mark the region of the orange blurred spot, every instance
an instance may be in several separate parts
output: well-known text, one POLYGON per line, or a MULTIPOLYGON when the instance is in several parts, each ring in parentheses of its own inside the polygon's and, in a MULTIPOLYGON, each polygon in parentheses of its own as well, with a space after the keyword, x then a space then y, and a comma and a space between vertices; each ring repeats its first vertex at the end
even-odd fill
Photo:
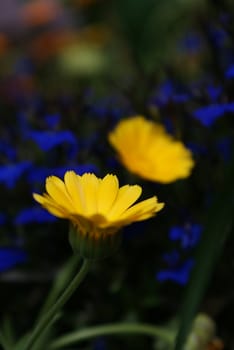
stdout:
POLYGON ((9 47, 9 41, 7 37, 4 33, 0 33, 0 55, 4 54, 7 50, 9 47))
POLYGON ((38 26, 46 24, 54 20, 60 15, 61 11, 61 9, 57 3, 51 0, 50 1, 42 0, 35 0, 25 4, 25 5, 22 10, 22 17, 25 24, 29 26, 38 26))
POLYGON ((58 54, 62 49, 75 43, 83 43, 99 45, 103 45, 107 43, 110 37, 110 32, 105 27, 99 26, 91 26, 81 30, 77 32, 73 31, 55 30, 44 33, 34 39, 30 45, 29 50, 34 59, 41 61, 46 60, 58 54))
POLYGON ((209 350, 223 350, 224 348, 224 344, 221 339, 217 338, 214 338, 208 345, 206 349, 209 350))
POLYGON ((83 42, 94 43, 92 44, 102 45, 107 43, 111 36, 111 32, 110 32, 109 28, 106 27, 102 25, 91 25, 93 26, 88 26, 85 28, 84 28, 77 33, 78 35, 78 39, 82 41, 83 42))
POLYGON ((29 49, 31 54, 35 59, 42 60, 46 60, 55 55, 62 49, 67 45, 68 45, 72 44, 75 40, 75 33, 71 31, 64 31, 58 30, 56 31, 52 31, 42 34, 38 37, 33 40, 29 49))

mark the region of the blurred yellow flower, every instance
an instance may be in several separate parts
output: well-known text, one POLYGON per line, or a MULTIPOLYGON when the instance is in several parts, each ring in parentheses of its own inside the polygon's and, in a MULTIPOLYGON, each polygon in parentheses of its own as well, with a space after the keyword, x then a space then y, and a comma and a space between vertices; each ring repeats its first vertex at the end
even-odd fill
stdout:
POLYGON ((176 140, 166 132, 165 128, 160 124, 146 119, 142 116, 135 116, 121 121, 109 135, 109 141, 118 153, 120 160, 129 171, 147 180, 155 181, 166 184, 189 176, 194 165, 191 152, 186 148, 182 142, 176 140))
POLYGON ((81 176, 77 175, 74 171, 67 171, 64 177, 64 181, 55 176, 51 176, 46 179, 46 191, 43 195, 33 194, 34 199, 38 202, 51 213, 60 218, 65 218, 71 221, 74 227, 78 229, 80 234, 84 236, 88 236, 97 240, 106 236, 114 234, 121 228, 134 222, 145 220, 153 216, 164 207, 164 203, 158 202, 155 196, 135 204, 136 200, 140 197, 142 190, 140 186, 136 185, 127 185, 120 187, 117 176, 109 174, 103 178, 99 178, 90 173, 86 173, 81 176))

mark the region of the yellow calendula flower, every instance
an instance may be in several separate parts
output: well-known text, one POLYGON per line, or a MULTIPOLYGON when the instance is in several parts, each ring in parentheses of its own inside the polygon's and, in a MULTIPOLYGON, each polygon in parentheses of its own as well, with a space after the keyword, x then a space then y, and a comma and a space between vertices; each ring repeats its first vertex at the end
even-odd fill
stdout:
POLYGON ((120 187, 117 176, 109 174, 103 178, 99 178, 91 173, 86 173, 81 176, 77 175, 74 171, 67 171, 64 176, 64 181, 55 176, 51 176, 46 179, 46 191, 43 195, 33 194, 34 199, 52 214, 58 217, 67 219, 71 221, 70 239, 73 249, 77 250, 86 256, 97 256, 102 255, 105 244, 109 247, 115 245, 115 240, 116 234, 123 226, 150 218, 163 208, 164 204, 157 201, 157 197, 154 196, 138 203, 134 204, 140 196, 142 191, 141 187, 137 185, 127 185, 120 187))
POLYGON ((131 172, 145 179, 166 184, 189 176, 194 165, 192 154, 184 145, 183 143, 174 139, 171 135, 166 132, 165 128, 161 124, 148 120, 142 116, 134 116, 134 117, 123 119, 109 135, 109 141, 116 150, 123 165, 131 172))

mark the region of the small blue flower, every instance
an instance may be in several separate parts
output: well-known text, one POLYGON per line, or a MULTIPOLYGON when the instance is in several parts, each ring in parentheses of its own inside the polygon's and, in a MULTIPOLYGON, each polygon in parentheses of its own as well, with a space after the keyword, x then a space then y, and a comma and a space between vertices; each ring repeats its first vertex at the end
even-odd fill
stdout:
POLYGON ((58 146, 64 143, 66 143, 72 146, 73 147, 77 147, 77 141, 75 137, 72 132, 68 131, 29 131, 28 134, 28 138, 32 139, 38 146, 41 150, 46 152, 52 149, 53 148, 58 146))
POLYGON ((54 128, 58 126, 60 122, 61 116, 58 114, 50 114, 52 115, 47 115, 44 117, 45 123, 46 121, 46 126, 50 128, 54 128))
POLYGON ((192 32, 184 36, 184 37, 178 44, 178 50, 181 51, 185 51, 191 54, 197 53, 202 49, 203 45, 201 36, 198 33, 192 32))
POLYGON ((233 113, 234 111, 234 102, 229 102, 227 103, 222 103, 211 105, 205 106, 197 109, 193 111, 192 116, 193 114, 193 117, 200 121, 203 125, 207 127, 212 126, 217 119, 225 115, 225 113, 233 113))
POLYGON ((12 161, 10 162, 15 162, 17 157, 17 154, 15 148, 7 142, 1 141, 0 144, 0 153, 5 156, 6 156, 7 160, 12 161))
POLYGON ((47 211, 40 207, 30 207, 22 210, 17 214, 14 220, 14 224, 17 225, 24 225, 34 223, 41 223, 39 224, 54 222, 57 220, 55 216, 52 215, 47 211))
POLYGON ((169 234, 169 238, 174 241, 180 241, 182 249, 188 249, 192 248, 197 245, 200 239, 202 231, 202 226, 198 224, 194 224, 188 223, 183 226, 174 226, 170 229, 169 234))
POLYGON ((177 283, 181 285, 185 285, 188 281, 190 276, 191 271, 195 264, 194 259, 190 258, 187 261, 183 262, 183 264, 174 268, 161 270, 156 274, 156 278, 159 282, 172 281, 177 283))
POLYGON ((222 48, 225 44, 229 38, 227 33, 223 28, 219 27, 214 27, 210 26, 209 30, 209 34, 212 41, 215 47, 220 48, 222 48))
POLYGON ((0 248, 0 272, 6 271, 7 270, 15 266, 16 265, 23 263, 25 263, 27 259, 27 255, 25 251, 19 249, 13 248, 0 248))
POLYGON ((32 164, 32 163, 28 161, 25 161, 21 162, 13 164, 1 165, 0 168, 0 183, 3 183, 7 188, 11 189, 15 186, 17 181, 25 172, 31 168, 32 164))
POLYGON ((223 90, 223 88, 224 87, 220 86, 209 85, 207 88, 207 92, 210 98, 210 99, 212 102, 213 103, 217 102, 217 100, 220 96, 223 90))
POLYGON ((216 120, 225 114, 226 110, 226 106, 223 104, 217 104, 213 105, 210 105, 201 107, 195 110, 194 110, 192 114, 194 118, 200 121, 204 126, 208 127, 213 125, 216 120))
POLYGON ((171 101, 178 104, 187 102, 190 98, 191 97, 189 93, 182 87, 180 86, 176 86, 172 81, 168 79, 161 84, 159 86, 156 90, 152 97, 150 98, 149 105, 154 104, 158 106, 159 107, 163 107, 169 103, 171 101))
POLYGON ((234 77, 234 64, 231 64, 227 69, 225 73, 225 77, 228 79, 233 79, 234 77))

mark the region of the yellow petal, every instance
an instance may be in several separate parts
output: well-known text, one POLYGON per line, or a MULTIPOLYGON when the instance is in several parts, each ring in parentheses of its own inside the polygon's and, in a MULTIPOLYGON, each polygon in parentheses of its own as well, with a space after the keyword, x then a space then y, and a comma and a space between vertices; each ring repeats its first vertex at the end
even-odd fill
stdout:
POLYGON ((116 198, 118 192, 119 186, 118 178, 115 175, 107 174, 101 181, 99 185, 97 200, 97 209, 98 213, 105 216, 108 213, 112 206, 116 198))
POLYGON ((68 210, 72 212, 74 211, 74 210, 71 199, 66 190, 65 184, 62 180, 55 176, 51 176, 46 179, 46 189, 48 193, 55 202, 61 205, 68 210))
POLYGON ((33 192, 33 196, 35 200, 39 203, 52 214, 58 217, 62 218, 66 218, 69 216, 66 210, 60 206, 55 203, 47 194, 45 194, 42 196, 38 194, 34 193, 33 192))
POLYGON ((57 217, 62 218, 69 218, 69 217, 68 213, 61 208, 48 204, 42 206, 46 209, 52 214, 57 217))
POLYGON ((80 179, 81 185, 83 189, 85 201, 85 214, 88 216, 93 215, 97 213, 97 195, 99 183, 99 179, 93 174, 89 173, 85 173, 80 179))
POLYGON ((157 196, 156 198, 155 196, 140 202, 128 209, 121 215, 119 219, 122 220, 128 219, 132 221, 140 221, 145 215, 149 214, 148 218, 149 217, 152 216, 157 212, 163 208, 164 204, 165 203, 158 203, 157 200, 157 196))
POLYGON ((111 221, 117 220, 119 216, 137 200, 141 194, 142 190, 140 186, 136 185, 125 185, 120 188, 116 199, 108 215, 108 219, 111 221))
POLYGON ((80 177, 81 176, 77 175, 74 171, 67 171, 65 174, 64 179, 67 191, 71 198, 75 209, 76 214, 83 213, 85 209, 85 203, 84 192, 81 184, 80 177))

